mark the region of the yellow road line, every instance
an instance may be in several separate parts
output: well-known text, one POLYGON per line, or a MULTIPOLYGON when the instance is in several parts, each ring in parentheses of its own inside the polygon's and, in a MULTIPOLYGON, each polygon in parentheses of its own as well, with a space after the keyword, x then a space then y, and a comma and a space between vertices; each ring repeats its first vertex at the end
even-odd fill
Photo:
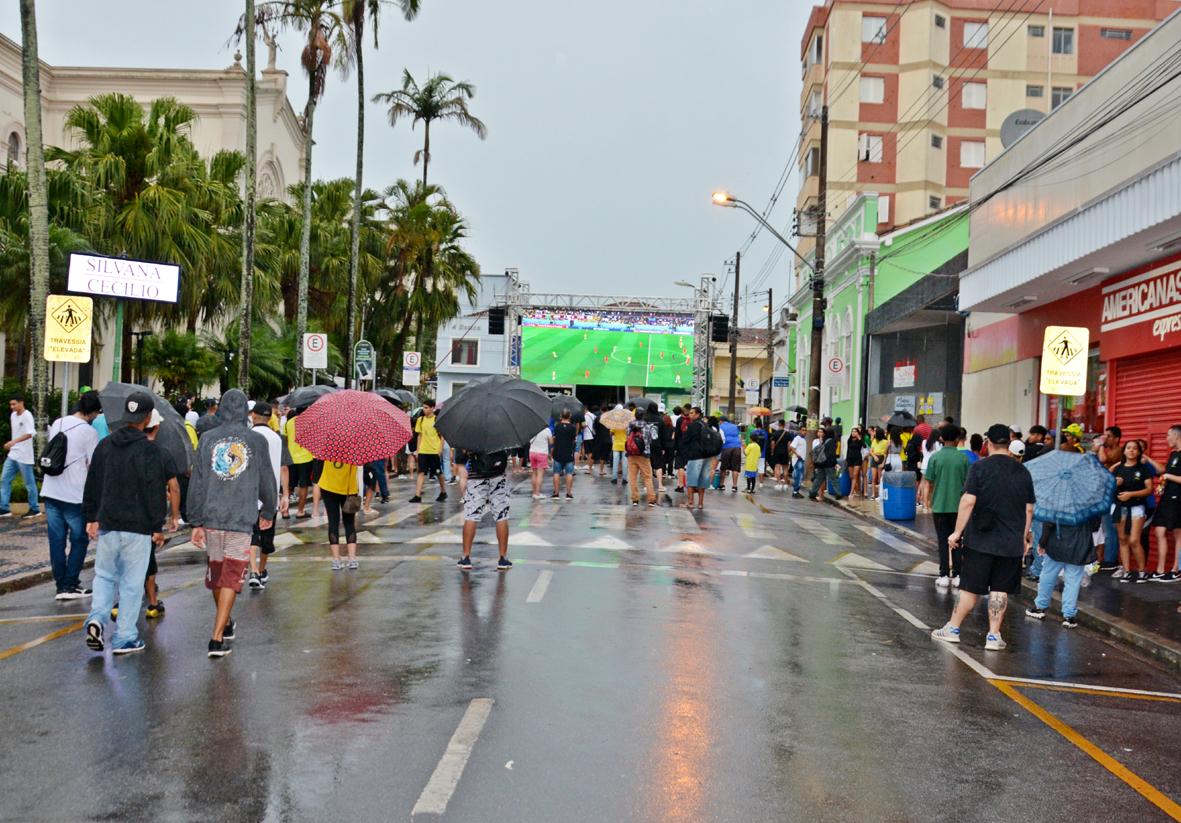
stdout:
POLYGON ((1181 703, 1181 697, 1158 694, 1147 694, 1116 689, 1097 689, 1081 686, 1076 686, 1006 681, 1018 688, 1029 688, 1089 695, 1104 697, 1113 697, 1124 699, 1144 700, 1175 703, 1181 703))
POLYGON ((1055 715, 1022 694, 1011 683, 991 679, 987 681, 1016 703, 1021 706, 1105 768, 1168 815, 1174 820, 1181 821, 1181 806, 1101 749, 1055 715))
POLYGON ((49 622, 82 618, 86 617, 87 613, 69 613, 71 614, 48 615, 8 618, 0 619, 0 625, 18 624, 40 622, 49 622))

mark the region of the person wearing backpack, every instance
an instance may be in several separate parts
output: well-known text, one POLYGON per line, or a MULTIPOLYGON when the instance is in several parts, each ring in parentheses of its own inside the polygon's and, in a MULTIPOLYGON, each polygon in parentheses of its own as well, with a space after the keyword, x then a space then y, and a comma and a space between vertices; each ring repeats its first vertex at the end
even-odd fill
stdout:
POLYGON ((628 459, 628 473, 631 486, 631 500, 633 508, 639 505, 640 483, 643 483, 648 495, 648 508, 654 508, 657 503, 656 489, 653 477, 652 458, 654 440, 658 441, 659 433, 660 417, 655 403, 650 403, 644 415, 628 425, 625 447, 628 459))
MULTIPOLYGON (((826 490, 829 482, 835 479, 835 475, 837 464, 837 443, 834 430, 830 427, 823 430, 821 434, 813 443, 812 450, 813 470, 813 484, 808 498, 824 502, 826 490)), ((834 496, 839 500, 839 495, 834 496)))
POLYGON ((81 586, 80 577, 88 549, 89 541, 82 515, 82 499, 91 458, 100 438, 91 423, 102 411, 98 393, 91 391, 82 395, 73 414, 54 421, 47 433, 48 441, 40 463, 43 474, 42 498, 46 514, 49 550, 57 600, 73 600, 91 596, 91 590, 81 586))

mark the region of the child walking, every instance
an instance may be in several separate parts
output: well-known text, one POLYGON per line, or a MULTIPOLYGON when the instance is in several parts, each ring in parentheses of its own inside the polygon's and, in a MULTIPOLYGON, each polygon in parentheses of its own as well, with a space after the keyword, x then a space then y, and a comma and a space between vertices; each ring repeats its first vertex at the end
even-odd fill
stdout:
POLYGON ((746 492, 751 493, 757 491, 755 487, 758 474, 759 463, 761 455, 761 448, 757 438, 752 436, 750 440, 745 447, 744 452, 744 474, 746 481, 746 492))

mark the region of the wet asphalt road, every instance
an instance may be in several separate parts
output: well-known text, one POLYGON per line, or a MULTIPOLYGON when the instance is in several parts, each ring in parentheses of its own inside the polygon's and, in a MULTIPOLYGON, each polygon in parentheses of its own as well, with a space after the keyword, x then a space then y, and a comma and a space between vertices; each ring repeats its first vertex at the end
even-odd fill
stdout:
POLYGON ((511 573, 492 571, 493 546, 478 545, 474 573, 456 571, 459 502, 411 506, 405 483, 395 484, 396 500, 362 528, 360 571, 330 572, 322 525, 297 528, 274 559, 269 589, 239 598, 233 655, 213 662, 204 656, 213 614, 197 551, 165 554, 159 578, 168 614, 142 629, 148 651, 120 659, 90 653, 82 643, 78 603, 55 603, 50 585, 0 597, 0 679, 4 693, 4 765, 0 772, 0 819, 13 821, 430 820, 481 821, 667 821, 1154 820, 1181 812, 1175 741, 1181 733, 1181 698, 1095 690, 1086 686, 1178 693, 1177 677, 1088 632, 1030 620, 1011 608, 1004 652, 983 652, 983 609, 970 619, 957 653, 928 639, 927 631, 945 621, 953 596, 935 591, 924 551, 830 508, 766 490, 755 496, 710 494, 705 513, 620 506, 624 489, 579 475, 575 502, 532 501, 523 474, 513 496, 511 573))

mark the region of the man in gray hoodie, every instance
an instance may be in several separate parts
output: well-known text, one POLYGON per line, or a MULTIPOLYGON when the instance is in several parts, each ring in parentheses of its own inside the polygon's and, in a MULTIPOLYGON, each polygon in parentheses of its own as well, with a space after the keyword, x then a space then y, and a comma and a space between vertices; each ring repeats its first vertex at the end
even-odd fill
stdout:
POLYGON ((216 608, 215 622, 208 650, 209 657, 222 657, 231 652, 225 641, 234 639, 237 630, 231 615, 234 601, 249 570, 251 536, 256 524, 262 531, 271 527, 276 510, 277 494, 267 441, 251 428, 247 418, 247 399, 242 391, 234 389, 224 394, 217 412, 218 424, 201 435, 190 482, 188 504, 194 546, 205 549, 207 556, 206 587, 211 590, 216 608))

